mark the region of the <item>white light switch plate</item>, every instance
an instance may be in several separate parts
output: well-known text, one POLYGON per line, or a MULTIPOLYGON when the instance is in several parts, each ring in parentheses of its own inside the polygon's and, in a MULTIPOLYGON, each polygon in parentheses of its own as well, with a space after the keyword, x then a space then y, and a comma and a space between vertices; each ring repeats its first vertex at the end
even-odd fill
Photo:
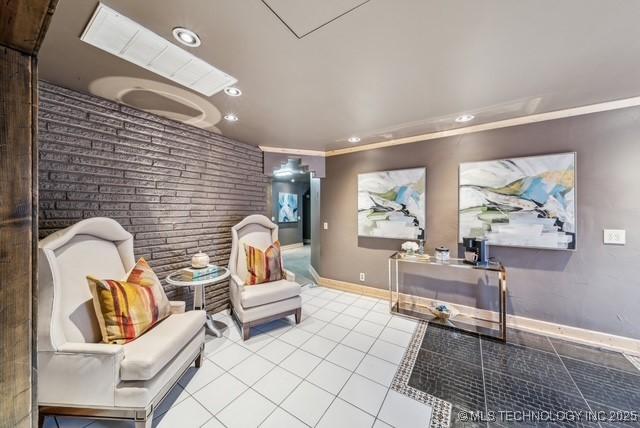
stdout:
POLYGON ((329 227, 327 222, 324 222, 323 224, 323 228, 324 230, 328 230, 329 227))
POLYGON ((604 229, 604 236, 603 238, 604 244, 613 245, 626 245, 626 230, 608 229, 604 229))

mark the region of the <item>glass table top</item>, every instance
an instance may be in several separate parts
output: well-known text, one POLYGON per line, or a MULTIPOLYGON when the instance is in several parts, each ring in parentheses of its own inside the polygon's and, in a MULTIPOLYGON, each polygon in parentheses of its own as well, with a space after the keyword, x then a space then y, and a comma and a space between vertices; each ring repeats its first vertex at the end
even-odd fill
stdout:
POLYGON ((230 276, 230 272, 227 268, 219 267, 219 270, 213 273, 202 276, 194 279, 188 276, 181 270, 175 271, 166 277, 166 281, 171 285, 184 286, 188 286, 207 285, 222 281, 223 280, 230 276))
POLYGON ((435 256, 423 255, 407 255, 401 252, 397 252, 390 256, 390 259, 396 261, 401 262, 423 264, 468 269, 484 270, 489 271, 502 272, 506 271, 504 267, 499 261, 490 261, 486 264, 480 264, 478 265, 467 263, 462 258, 451 258, 446 261, 441 261, 436 259, 435 256))

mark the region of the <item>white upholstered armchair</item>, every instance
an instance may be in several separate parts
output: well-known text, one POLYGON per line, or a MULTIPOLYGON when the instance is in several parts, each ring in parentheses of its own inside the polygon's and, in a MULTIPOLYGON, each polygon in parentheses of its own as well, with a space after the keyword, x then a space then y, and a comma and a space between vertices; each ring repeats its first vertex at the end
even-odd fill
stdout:
POLYGON ((297 324, 301 319, 301 308, 300 285, 295 282, 295 276, 290 271, 285 271, 286 279, 255 285, 245 286, 245 280, 248 274, 244 243, 262 250, 264 250, 278 239, 278 226, 262 215, 250 215, 232 228, 232 246, 229 264, 229 269, 231 273, 230 288, 230 297, 232 308, 232 313, 241 325, 244 341, 250 337, 250 327, 262 324, 294 314, 297 324))
POLYGON ((44 415, 65 415, 104 419, 126 419, 135 421, 136 428, 151 427, 154 409, 193 362, 199 367, 204 346, 205 311, 184 311, 184 302, 171 302, 172 314, 136 340, 123 345, 101 343, 101 334, 86 277, 90 275, 106 279, 123 279, 135 263, 133 249, 133 236, 115 221, 107 218, 92 218, 55 233, 39 242, 38 351, 38 403, 42 423, 44 415))

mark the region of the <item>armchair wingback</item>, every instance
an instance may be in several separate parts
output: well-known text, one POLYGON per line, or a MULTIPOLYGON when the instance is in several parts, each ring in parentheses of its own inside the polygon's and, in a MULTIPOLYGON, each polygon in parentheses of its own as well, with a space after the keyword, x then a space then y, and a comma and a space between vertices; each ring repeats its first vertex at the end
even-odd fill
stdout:
POLYGON ((101 335, 86 278, 89 274, 102 278, 111 278, 122 279, 135 263, 133 249, 133 236, 112 219, 92 218, 55 233, 40 242, 38 316, 39 350, 54 351, 66 342, 85 343, 96 343, 101 341, 101 335))
POLYGON ((262 215, 250 215, 232 228, 232 246, 229 263, 229 269, 231 273, 230 288, 230 297, 233 315, 240 323, 245 341, 250 337, 250 328, 254 326, 291 315, 295 315, 296 323, 300 323, 301 315, 300 285, 295 282, 295 277, 291 272, 285 271, 286 279, 257 285, 244 285, 248 274, 245 250, 245 244, 264 250, 278 239, 278 226, 262 215))
POLYGON ((41 415, 52 414, 134 420, 137 428, 151 426, 153 410, 193 361, 199 360, 204 344, 204 329, 205 315, 203 311, 183 312, 184 305, 172 301, 172 314, 136 340, 123 345, 101 344, 101 334, 86 277, 90 275, 103 278, 124 279, 135 263, 133 248, 133 236, 115 221, 107 218, 91 218, 48 236, 39 242, 38 349, 38 403, 41 415))

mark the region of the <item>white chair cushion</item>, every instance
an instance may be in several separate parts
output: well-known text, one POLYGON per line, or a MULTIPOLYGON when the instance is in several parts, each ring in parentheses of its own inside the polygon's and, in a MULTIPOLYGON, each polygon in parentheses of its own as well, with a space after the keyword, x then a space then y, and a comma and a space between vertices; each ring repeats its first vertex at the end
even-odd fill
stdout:
POLYGON ((301 291, 301 287, 298 283, 286 280, 276 281, 257 285, 243 286, 241 294, 241 303, 244 308, 249 308, 288 299, 299 295, 301 291))
POLYGON ((205 323, 205 311, 189 311, 184 313, 171 315, 137 339, 124 345, 124 358, 120 367, 120 376, 121 380, 129 381, 133 380, 142 381, 151 379, 171 361, 185 345, 189 343, 195 335, 201 331, 205 323))

